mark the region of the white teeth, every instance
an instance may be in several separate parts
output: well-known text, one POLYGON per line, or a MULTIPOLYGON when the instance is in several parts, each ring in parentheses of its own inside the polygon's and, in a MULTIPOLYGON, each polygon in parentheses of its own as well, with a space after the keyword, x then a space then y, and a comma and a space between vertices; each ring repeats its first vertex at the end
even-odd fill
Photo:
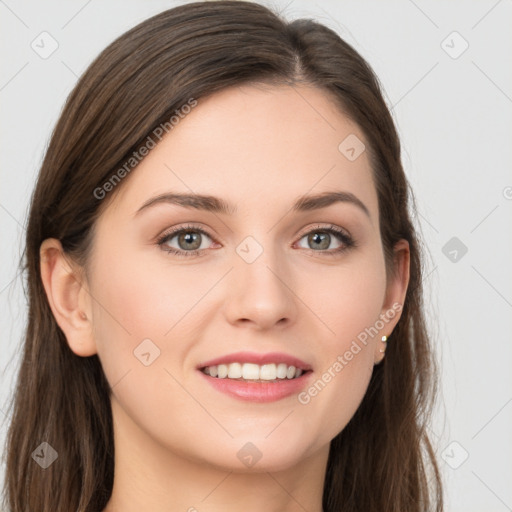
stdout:
POLYGON ((289 366, 287 372, 287 379, 291 379, 294 378, 296 372, 296 368, 293 366, 289 366))
POLYGON ((234 379, 241 378, 242 376, 242 365, 239 363, 233 363, 228 366, 228 378, 234 379))
POLYGON ((277 367, 277 378, 283 379, 286 378, 287 374, 287 370, 288 368, 286 364, 282 363, 280 363, 277 367))
POLYGON ((203 372, 211 377, 237 379, 251 380, 274 381, 277 379, 291 379, 300 377, 303 373, 303 370, 294 366, 289 366, 284 363, 274 364, 275 363, 260 365, 252 363, 237 363, 215 365, 203 368, 203 372))
POLYGON ((228 374, 228 369, 227 365, 224 365, 222 364, 217 366, 218 374, 218 378, 226 378, 228 374))
POLYGON ((244 379, 249 380, 258 380, 260 377, 260 369, 258 365, 257 364, 245 363, 242 368, 243 373, 242 375, 244 379))
POLYGON ((274 364, 265 364, 267 365, 262 365, 260 369, 260 379, 263 380, 275 380, 276 378, 276 365, 274 364))

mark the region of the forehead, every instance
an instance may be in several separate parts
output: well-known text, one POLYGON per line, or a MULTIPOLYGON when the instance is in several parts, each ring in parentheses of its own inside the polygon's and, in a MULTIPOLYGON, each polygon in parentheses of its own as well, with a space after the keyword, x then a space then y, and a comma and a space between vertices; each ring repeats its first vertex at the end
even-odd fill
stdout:
POLYGON ((325 91, 311 86, 294 86, 247 85, 226 89, 199 100, 196 106, 180 116, 170 130, 121 184, 114 200, 116 206, 112 211, 131 216, 151 196, 171 192, 206 194, 222 198, 233 205, 240 214, 261 213, 274 205, 289 206, 300 196, 328 191, 347 191, 357 196, 368 208, 374 223, 377 217, 377 200, 368 153, 364 150, 365 138, 360 128, 345 115, 325 91), (353 148, 357 151, 355 160, 354 153, 345 152, 353 148))

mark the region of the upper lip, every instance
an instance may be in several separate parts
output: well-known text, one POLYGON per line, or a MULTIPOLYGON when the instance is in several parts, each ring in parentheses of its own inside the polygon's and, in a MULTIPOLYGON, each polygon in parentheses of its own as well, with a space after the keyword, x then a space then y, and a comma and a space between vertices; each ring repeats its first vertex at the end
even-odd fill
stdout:
POLYGON ((252 363, 260 365, 275 363, 277 364, 282 363, 299 368, 305 371, 312 369, 311 366, 302 360, 294 356, 285 353, 275 352, 267 353, 243 352, 236 352, 210 360, 200 364, 197 369, 200 369, 211 366, 216 366, 221 364, 240 363, 252 363))

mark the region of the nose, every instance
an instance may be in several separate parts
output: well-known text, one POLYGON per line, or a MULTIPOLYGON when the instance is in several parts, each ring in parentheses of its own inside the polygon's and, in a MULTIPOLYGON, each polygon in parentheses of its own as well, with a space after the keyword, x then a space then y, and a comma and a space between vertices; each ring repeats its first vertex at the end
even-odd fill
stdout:
POLYGON ((259 256, 253 261, 245 256, 244 249, 255 250, 254 240, 247 245, 243 245, 233 257, 233 269, 229 274, 225 287, 225 294, 224 309, 227 320, 232 324, 246 325, 258 330, 266 330, 276 327, 286 327, 295 322, 297 315, 298 299, 294 291, 294 280, 289 268, 286 264, 284 254, 279 254, 268 245, 261 247, 259 256))

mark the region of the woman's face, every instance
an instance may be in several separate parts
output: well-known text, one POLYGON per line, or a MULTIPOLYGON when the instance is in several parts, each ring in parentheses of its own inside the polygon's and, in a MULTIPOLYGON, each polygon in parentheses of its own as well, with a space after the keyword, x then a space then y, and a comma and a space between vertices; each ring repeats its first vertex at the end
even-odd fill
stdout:
POLYGON ((261 470, 280 470, 328 449, 329 441, 346 426, 363 398, 375 363, 382 359, 381 335, 389 335, 398 319, 406 284, 387 284, 380 234, 377 197, 362 131, 342 114, 321 90, 308 87, 264 87, 246 86, 227 89, 202 100, 172 128, 116 190, 116 196, 97 222, 89 269, 89 316, 94 328, 93 343, 112 389, 112 403, 116 430, 146 449, 231 469, 246 470, 254 465, 261 470), (338 192, 342 200, 304 201, 301 209, 294 206, 300 198, 338 192), (175 194, 206 196, 217 199, 174 202, 169 198, 175 194), (222 201, 232 212, 216 208, 222 201))

